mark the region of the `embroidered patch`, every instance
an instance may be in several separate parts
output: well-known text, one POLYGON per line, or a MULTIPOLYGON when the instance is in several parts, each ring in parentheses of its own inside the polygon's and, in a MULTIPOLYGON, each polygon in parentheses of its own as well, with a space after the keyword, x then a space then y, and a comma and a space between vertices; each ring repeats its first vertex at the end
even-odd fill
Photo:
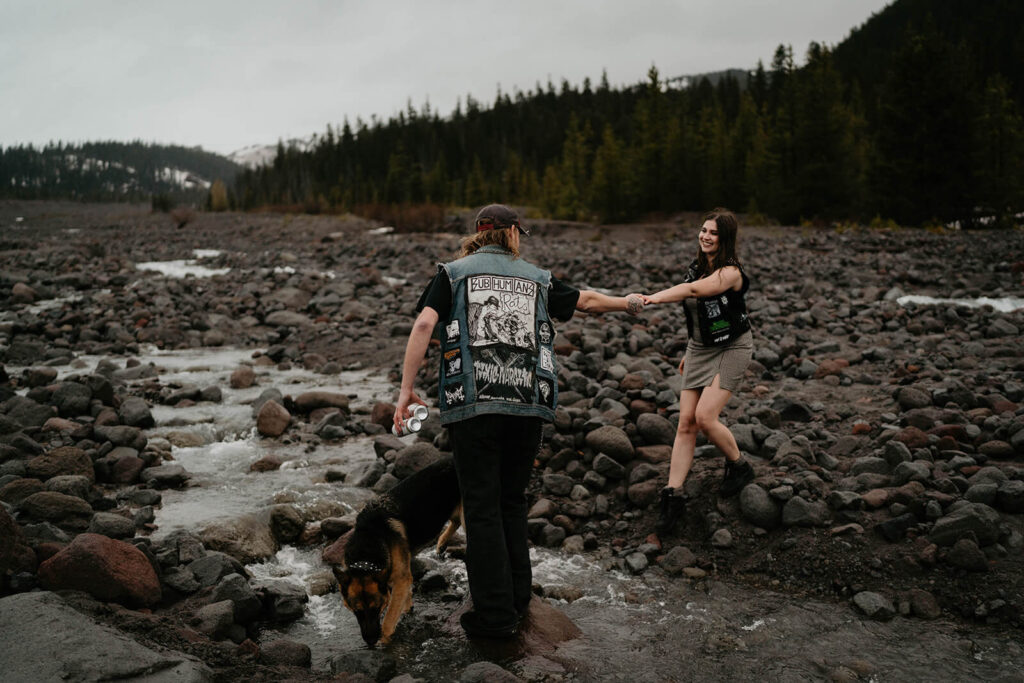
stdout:
POLYGON ((458 383, 454 383, 444 387, 444 392, 445 406, 450 407, 464 404, 466 399, 464 384, 460 382, 458 383))
POLYGON ((552 381, 544 378, 538 378, 538 391, 541 404, 552 409, 554 405, 555 389, 552 381))
POLYGON ((554 372, 554 363, 551 349, 541 347, 540 351, 539 364, 542 369, 549 372, 554 372))
POLYGON ((462 373, 463 366, 461 353, 459 349, 448 350, 444 355, 445 363, 445 376, 454 376, 462 373))
POLYGON ((457 343, 460 337, 460 327, 459 320, 456 319, 451 321, 445 328, 446 332, 446 343, 450 344, 457 343))
POLYGON ((541 344, 551 344, 553 337, 553 331, 551 325, 545 321, 540 323, 538 333, 541 344))
POLYGON ((535 351, 537 343, 535 331, 538 285, 532 280, 508 276, 478 275, 467 278, 468 329, 470 347, 485 347, 499 345, 535 351))
POLYGON ((530 354, 505 347, 499 346, 474 350, 472 364, 478 400, 504 401, 519 403, 532 403, 534 399, 534 359, 530 354))

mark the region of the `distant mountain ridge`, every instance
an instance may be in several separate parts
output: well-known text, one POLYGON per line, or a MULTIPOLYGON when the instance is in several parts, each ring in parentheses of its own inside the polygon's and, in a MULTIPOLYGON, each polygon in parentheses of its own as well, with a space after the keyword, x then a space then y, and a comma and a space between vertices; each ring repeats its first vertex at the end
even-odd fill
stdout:
POLYGON ((212 183, 218 179, 230 185, 241 168, 238 164, 217 154, 197 148, 136 142, 125 143, 109 141, 77 144, 52 143, 40 148, 29 145, 23 145, 0 148, 0 197, 24 199, 72 199, 92 201, 145 201, 156 195, 165 195, 178 201, 199 202, 205 200, 212 183))

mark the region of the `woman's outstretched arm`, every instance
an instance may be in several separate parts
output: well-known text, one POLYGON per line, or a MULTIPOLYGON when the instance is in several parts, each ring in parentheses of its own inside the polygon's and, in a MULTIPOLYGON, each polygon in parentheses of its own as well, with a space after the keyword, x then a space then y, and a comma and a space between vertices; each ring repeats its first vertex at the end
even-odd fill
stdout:
POLYGON ((714 296, 730 289, 737 289, 742 284, 742 274, 737 266, 726 266, 701 279, 688 283, 682 283, 655 293, 646 297, 647 303, 655 304, 677 302, 689 297, 705 297, 714 296))

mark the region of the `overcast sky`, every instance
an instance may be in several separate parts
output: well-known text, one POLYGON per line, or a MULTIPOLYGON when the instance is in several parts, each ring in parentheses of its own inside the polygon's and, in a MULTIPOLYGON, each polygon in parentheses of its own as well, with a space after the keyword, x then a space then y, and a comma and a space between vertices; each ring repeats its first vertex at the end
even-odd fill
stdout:
POLYGON ((613 87, 643 81, 652 63, 666 77, 735 68, 753 68, 760 58, 767 66, 778 43, 792 45, 799 63, 811 40, 834 45, 887 4, 887 0, 561 0, 374 0, 248 0, 241 2, 209 0, 0 0, 0 145, 54 141, 131 140, 201 146, 218 153, 326 131, 326 125, 375 114, 386 119, 411 103, 420 110, 425 102, 446 117, 467 93, 486 104, 492 102, 499 87, 509 93, 564 79, 578 86, 588 75, 596 84, 605 70, 613 87))

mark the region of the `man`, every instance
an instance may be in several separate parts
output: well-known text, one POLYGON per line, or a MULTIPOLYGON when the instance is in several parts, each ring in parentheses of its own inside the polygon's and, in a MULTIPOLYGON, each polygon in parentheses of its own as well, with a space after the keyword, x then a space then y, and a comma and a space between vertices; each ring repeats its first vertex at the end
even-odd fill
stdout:
POLYGON ((448 427, 462 496, 467 538, 466 562, 473 609, 462 615, 461 626, 470 637, 506 638, 514 636, 531 599, 532 574, 528 549, 525 491, 540 444, 542 423, 553 419, 557 398, 557 377, 554 359, 552 318, 565 322, 578 310, 589 312, 622 311, 638 312, 644 306, 641 296, 613 297, 587 290, 580 291, 553 278, 550 273, 519 258, 520 236, 528 236, 515 211, 498 203, 481 208, 474 223, 475 232, 463 239, 458 260, 440 265, 417 305, 418 314, 405 351, 401 389, 394 416, 396 426, 409 416, 409 405, 424 402, 414 391, 414 379, 436 325, 442 321, 439 402, 442 424, 448 427))

